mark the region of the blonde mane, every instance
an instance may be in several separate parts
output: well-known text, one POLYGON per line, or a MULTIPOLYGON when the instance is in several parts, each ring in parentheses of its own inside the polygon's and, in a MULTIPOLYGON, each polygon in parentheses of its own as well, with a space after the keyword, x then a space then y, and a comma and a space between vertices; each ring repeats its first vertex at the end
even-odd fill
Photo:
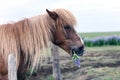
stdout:
POLYGON ((26 19, 10 24, 8 24, 0 25, 0 56, 7 61, 8 55, 12 53, 14 53, 15 56, 17 61, 17 65, 19 66, 19 62, 22 54, 23 56, 24 54, 25 64, 29 59, 29 64, 31 64, 31 66, 35 65, 39 63, 41 57, 46 56, 45 49, 45 48, 49 46, 49 42, 52 38, 52 35, 51 30, 57 26, 61 27, 65 25, 69 25, 74 26, 76 24, 76 20, 74 16, 69 11, 62 9, 55 9, 57 10, 53 10, 59 15, 59 17, 56 22, 51 18, 49 16, 47 13, 42 15, 40 15, 30 18, 26 19))

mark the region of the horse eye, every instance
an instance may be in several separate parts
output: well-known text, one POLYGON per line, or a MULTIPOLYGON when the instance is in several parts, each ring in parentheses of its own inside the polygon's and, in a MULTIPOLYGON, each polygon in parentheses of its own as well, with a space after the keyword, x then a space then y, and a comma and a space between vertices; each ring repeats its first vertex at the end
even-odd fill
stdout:
POLYGON ((64 29, 71 29, 71 27, 69 26, 65 26, 64 29))

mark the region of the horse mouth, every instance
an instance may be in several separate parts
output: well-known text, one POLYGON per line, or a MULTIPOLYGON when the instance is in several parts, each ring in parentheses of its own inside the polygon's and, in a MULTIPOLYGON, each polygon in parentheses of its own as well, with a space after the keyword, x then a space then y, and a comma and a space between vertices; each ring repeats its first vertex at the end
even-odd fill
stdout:
POLYGON ((71 55, 72 57, 74 53, 75 55, 75 53, 79 56, 83 56, 84 52, 84 46, 82 46, 76 49, 71 49, 72 54, 71 55))

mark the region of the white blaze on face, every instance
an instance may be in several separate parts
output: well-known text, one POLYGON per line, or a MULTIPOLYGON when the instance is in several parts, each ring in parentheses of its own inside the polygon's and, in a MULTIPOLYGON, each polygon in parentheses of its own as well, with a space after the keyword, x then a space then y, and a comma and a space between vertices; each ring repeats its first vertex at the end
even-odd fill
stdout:
POLYGON ((79 36, 82 44, 84 45, 84 43, 83 39, 79 36))
POLYGON ((81 41, 76 41, 78 42, 77 45, 82 46, 84 46, 84 40, 78 35, 80 34, 77 34, 80 40, 81 41))
POLYGON ((83 45, 84 45, 84 41, 83 40, 77 32, 77 36, 79 37, 82 44, 83 45))

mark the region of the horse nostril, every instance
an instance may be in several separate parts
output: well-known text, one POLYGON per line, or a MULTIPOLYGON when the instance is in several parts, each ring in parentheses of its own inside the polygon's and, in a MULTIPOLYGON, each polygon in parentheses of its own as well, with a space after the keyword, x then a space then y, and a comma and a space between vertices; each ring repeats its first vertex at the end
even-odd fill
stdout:
POLYGON ((81 50, 84 50, 84 46, 82 46, 77 49, 81 50))
POLYGON ((82 56, 84 52, 84 46, 80 46, 82 47, 79 47, 77 51, 79 56, 82 56))

